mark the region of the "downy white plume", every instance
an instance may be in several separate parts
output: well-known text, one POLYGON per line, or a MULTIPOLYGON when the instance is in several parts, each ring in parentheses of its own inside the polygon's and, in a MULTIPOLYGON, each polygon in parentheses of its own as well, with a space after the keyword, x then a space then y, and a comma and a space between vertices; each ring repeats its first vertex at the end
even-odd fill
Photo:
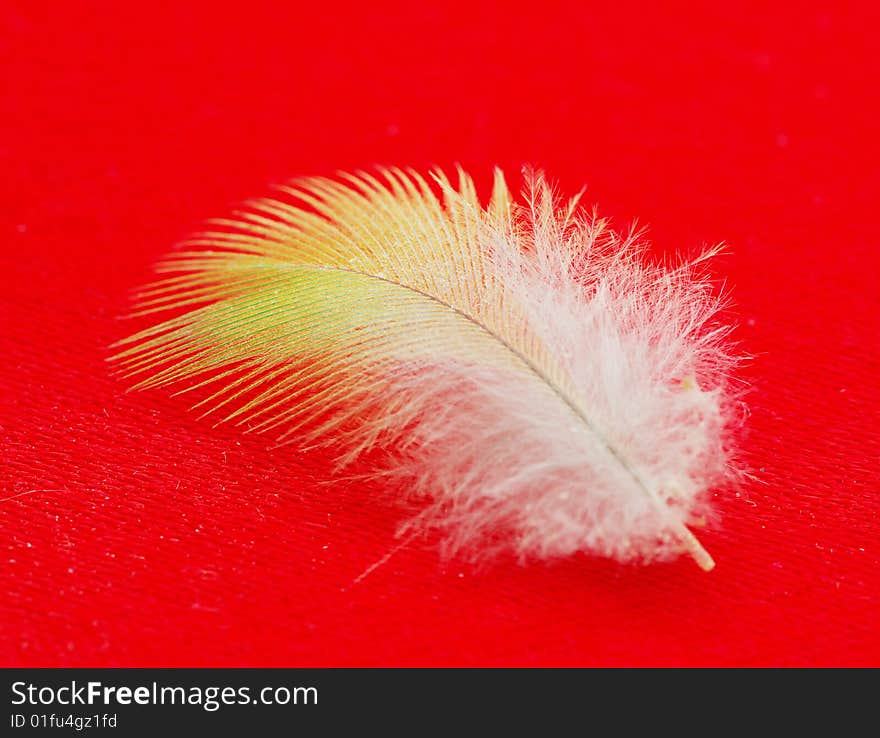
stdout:
POLYGON ((396 170, 300 180, 282 189, 284 200, 255 200, 233 220, 217 221, 220 229, 199 235, 160 267, 171 275, 139 293, 138 315, 174 309, 176 315, 122 342, 124 349, 114 357, 126 375, 141 377, 138 388, 172 385, 215 388, 198 406, 255 431, 274 433, 281 443, 331 443, 346 462, 378 444, 394 451, 385 474, 405 480, 401 488, 427 501, 411 525, 441 527, 451 547, 477 557, 508 548, 528 559, 558 557, 582 551, 626 561, 652 561, 687 552, 706 570, 714 563, 686 525, 709 515, 709 494, 730 473, 727 448, 730 402, 727 376, 734 362, 726 350, 727 328, 714 324, 720 300, 701 271, 704 258, 670 267, 651 260, 635 236, 618 236, 597 215, 579 210, 577 198, 560 204, 541 174, 529 174, 522 204, 515 204, 499 171, 488 207, 480 206, 471 178, 460 170, 457 188, 435 171, 436 192, 420 175, 396 170))

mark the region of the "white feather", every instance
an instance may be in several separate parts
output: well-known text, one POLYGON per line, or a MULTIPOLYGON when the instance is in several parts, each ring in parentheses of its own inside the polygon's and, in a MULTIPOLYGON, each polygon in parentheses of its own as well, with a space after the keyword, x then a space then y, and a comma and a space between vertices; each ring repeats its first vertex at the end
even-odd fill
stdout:
POLYGON ((711 251, 691 263, 668 266, 651 259, 637 237, 616 235, 601 218, 578 210, 576 199, 560 205, 541 174, 529 176, 524 206, 514 205, 499 172, 489 208, 479 206, 471 181, 463 172, 457 190, 440 174, 443 204, 417 174, 385 171, 386 185, 367 175, 349 178, 350 186, 329 180, 310 180, 287 191, 313 210, 274 201, 258 201, 236 221, 222 221, 228 230, 200 235, 191 244, 213 250, 178 253, 162 269, 180 273, 141 293, 142 313, 186 306, 191 311, 131 337, 118 357, 128 374, 148 374, 138 387, 166 385, 205 375, 222 388, 207 400, 209 411, 234 408, 227 418, 281 433, 281 439, 331 442, 347 462, 378 443, 395 450, 395 463, 383 473, 404 479, 412 496, 426 499, 423 511, 409 526, 442 528, 451 548, 478 558, 507 548, 524 558, 565 556, 580 551, 627 561, 653 562, 688 551, 705 570, 714 563, 686 526, 710 515, 710 493, 733 472, 728 449, 734 399, 728 377, 736 362, 727 349, 728 328, 716 324, 721 300, 701 270, 711 251))
POLYGON ((594 216, 569 221, 567 208, 548 219, 551 191, 538 179, 529 195, 535 202, 511 228, 486 227, 480 235, 481 247, 491 252, 495 275, 532 330, 558 363, 564 387, 549 388, 547 378, 449 362, 398 377, 397 389, 406 396, 406 452, 395 472, 413 481, 415 492, 433 501, 416 522, 442 527, 452 548, 479 557, 509 548, 524 558, 556 558, 580 551, 627 561, 648 562, 690 552, 704 569, 713 562, 685 526, 710 515, 709 493, 730 474, 727 449, 732 408, 726 375, 735 362, 725 349, 726 328, 711 325, 721 305, 708 280, 696 275, 697 263, 670 268, 651 262, 636 238, 621 238, 594 216))

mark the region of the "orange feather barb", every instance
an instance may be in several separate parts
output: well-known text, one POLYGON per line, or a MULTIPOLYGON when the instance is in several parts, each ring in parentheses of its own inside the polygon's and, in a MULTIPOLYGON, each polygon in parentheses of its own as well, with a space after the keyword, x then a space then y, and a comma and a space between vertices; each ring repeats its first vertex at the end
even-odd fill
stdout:
POLYGON ((406 489, 426 502, 411 527, 441 529, 451 549, 479 557, 507 548, 525 559, 561 557, 581 551, 624 561, 651 562, 689 553, 705 571, 715 563, 687 526, 710 515, 710 493, 735 474, 728 443, 737 401, 732 390, 729 328, 717 321, 722 304, 704 270, 715 250, 670 267, 651 260, 637 234, 620 235, 575 199, 560 202, 541 173, 527 173, 523 199, 516 203, 498 170, 488 205, 480 205, 472 179, 460 169, 456 186, 439 170, 427 179, 412 171, 381 169, 377 173, 303 179, 279 188, 278 199, 252 200, 234 219, 214 221, 214 230, 196 235, 158 267, 165 277, 138 293, 135 315, 169 313, 160 322, 122 341, 112 360, 137 389, 171 386, 211 392, 197 405, 221 419, 276 436, 280 443, 331 444, 345 463, 378 446, 392 450, 393 463, 379 473, 406 479, 406 489))

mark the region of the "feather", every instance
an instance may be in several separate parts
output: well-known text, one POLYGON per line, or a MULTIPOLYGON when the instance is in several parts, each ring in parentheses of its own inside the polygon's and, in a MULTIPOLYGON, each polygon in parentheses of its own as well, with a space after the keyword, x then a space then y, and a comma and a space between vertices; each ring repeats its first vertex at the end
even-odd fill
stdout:
POLYGON ((456 185, 438 170, 428 179, 412 171, 382 169, 330 178, 307 178, 279 188, 278 198, 251 201, 231 219, 218 220, 158 266, 163 278, 137 293, 135 315, 167 314, 165 318, 121 342, 113 360, 137 390, 167 386, 208 393, 197 405, 206 414, 276 436, 280 444, 332 444, 344 464, 376 446, 393 450, 393 461, 381 473, 404 480, 412 495, 425 501, 411 528, 441 528, 449 548, 480 556, 511 549, 523 558, 550 558, 585 552, 624 561, 651 562, 688 552, 704 570, 714 563, 687 525, 710 514, 709 494, 732 473, 728 441, 731 415, 729 329, 716 321, 722 302, 702 269, 712 250, 694 261, 670 266, 651 261, 637 232, 621 236, 574 198, 562 203, 541 173, 527 173, 522 201, 516 203, 498 169, 488 206, 480 205, 472 179, 460 168, 456 185))

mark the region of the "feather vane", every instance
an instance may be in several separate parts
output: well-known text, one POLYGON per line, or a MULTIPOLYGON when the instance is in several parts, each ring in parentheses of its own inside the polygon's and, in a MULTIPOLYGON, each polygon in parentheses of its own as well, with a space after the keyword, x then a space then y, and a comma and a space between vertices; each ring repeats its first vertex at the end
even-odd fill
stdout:
POLYGON ((653 561, 688 552, 704 570, 714 563, 686 525, 709 513, 708 495, 731 471, 728 448, 731 400, 728 376, 735 362, 727 347, 728 328, 715 323, 721 301, 700 271, 704 258, 670 267, 650 261, 637 234, 618 235, 598 215, 580 209, 577 197, 562 203, 541 173, 530 173, 522 202, 515 202, 499 170, 486 208, 479 202, 472 179, 459 168, 457 185, 437 170, 431 183, 414 171, 386 169, 330 178, 306 178, 280 188, 279 198, 252 200, 231 219, 218 220, 158 266, 163 277, 137 294, 135 315, 173 314, 121 342, 113 360, 138 389, 169 387, 211 390, 196 406, 220 419, 274 435, 280 443, 332 443, 346 462, 378 444, 396 449, 395 464, 384 473, 404 478, 413 495, 429 500, 412 526, 439 526, 451 547, 478 555, 509 548, 524 557, 552 558, 582 551, 626 561, 653 561))

